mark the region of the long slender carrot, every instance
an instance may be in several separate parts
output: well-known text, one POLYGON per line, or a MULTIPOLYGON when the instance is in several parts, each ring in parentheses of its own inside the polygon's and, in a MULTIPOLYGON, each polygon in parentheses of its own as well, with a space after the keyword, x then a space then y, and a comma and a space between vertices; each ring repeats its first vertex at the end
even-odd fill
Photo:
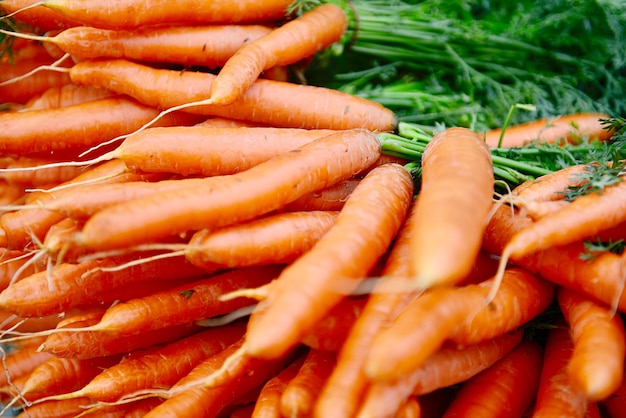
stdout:
POLYGON ((420 193, 412 216, 416 217, 413 227, 411 271, 416 286, 421 289, 442 284, 455 283, 469 272, 480 249, 482 236, 493 197, 493 171, 489 149, 476 133, 464 128, 449 128, 434 137, 428 144, 422 158, 422 180, 420 193), (471 190, 471 193, 458 193, 459 189, 471 190))
POLYGON ((460 348, 456 347, 449 347, 443 348, 434 355, 421 367, 401 379, 387 382, 374 382, 370 385, 356 417, 362 418, 373 417, 380 418, 393 416, 411 395, 423 395, 439 389, 457 384, 469 379, 492 365, 517 346, 523 338, 523 332, 518 330, 514 332, 505 334, 490 340, 460 348))
POLYGON ((282 265, 269 265, 232 270, 192 283, 186 284, 172 289, 114 305, 107 310, 99 323, 90 330, 100 330, 115 331, 123 335, 130 335, 155 329, 190 323, 201 319, 225 314, 239 308, 251 305, 255 302, 247 298, 237 298, 225 301, 220 301, 219 296, 241 287, 254 287, 263 285, 276 278, 282 269, 282 265))
POLYGON ((217 264, 232 268, 240 268, 254 265, 271 264, 288 264, 312 248, 315 244, 333 225, 339 212, 305 211, 307 212, 288 212, 271 215, 214 231, 202 230, 195 233, 188 242, 189 247, 185 251, 186 257, 192 264, 201 267, 208 263, 212 265, 217 264))
POLYGON ((342 8, 334 4, 328 3, 318 6, 298 17, 273 30, 271 33, 252 42, 238 50, 223 66, 211 86, 211 103, 222 106, 231 104, 247 90, 265 69, 292 64, 317 52, 340 40, 347 26, 347 18, 342 8))
POLYGON ((614 314, 608 306, 602 305, 581 294, 560 286, 557 294, 559 305, 565 319, 570 325, 574 349, 568 367, 568 371, 572 384, 582 388, 587 398, 591 401, 596 401, 605 399, 618 388, 623 379, 624 359, 626 352, 626 340, 623 323, 620 316, 614 314))
POLYGON ((240 173, 229 176, 217 176, 204 179, 201 185, 194 181, 193 187, 184 187, 185 180, 180 180, 179 190, 160 193, 110 207, 97 213, 86 222, 81 233, 76 239, 77 244, 95 250, 118 248, 157 240, 190 230, 211 229, 251 219, 274 210, 308 193, 325 188, 349 177, 355 172, 371 164, 380 154, 381 146, 376 136, 369 131, 357 129, 344 131, 318 139, 287 154, 278 156, 240 173))
POLYGON ((187 66, 195 65, 214 69, 222 66, 243 46, 268 34, 272 31, 271 27, 259 24, 225 24, 220 25, 186 26, 174 25, 126 30, 110 30, 86 26, 73 27, 51 36, 35 36, 5 31, 5 35, 20 37, 54 45, 64 52, 79 60, 111 58, 123 58, 137 61, 159 63, 169 63, 187 66))
POLYGON ((364 178, 351 195, 332 227, 316 244, 313 248, 285 269, 272 289, 270 297, 259 304, 267 307, 252 327, 248 327, 246 350, 251 355, 267 358, 278 357, 291 347, 326 313, 343 299, 365 276, 387 250, 405 218, 412 200, 413 186, 410 174, 401 165, 388 164, 375 168, 364 178))
POLYGON ((585 394, 582 389, 573 384, 567 371, 567 366, 572 356, 574 345, 570 335, 569 326, 559 320, 553 328, 549 330, 544 353, 544 357, 540 382, 536 398, 536 402, 532 416, 537 418, 558 416, 577 417, 584 417, 588 402, 585 394))
POLYGON ((443 418, 462 417, 521 417, 531 404, 537 392, 542 365, 543 356, 542 347, 537 343, 528 339, 523 341, 514 349, 491 366, 465 382, 445 412, 443 418))
POLYGON ((275 376, 268 380, 263 386, 255 403, 251 412, 250 417, 259 418, 281 418, 281 397, 288 384, 298 374, 306 355, 302 355, 288 365, 275 376))
POLYGON ((65 0, 43 0, 42 5, 89 26, 113 29, 125 29, 160 24, 225 23, 260 22, 281 20, 285 18, 287 9, 291 0, 273 0, 260 3, 253 0, 242 0, 234 8, 232 2, 227 0, 212 0, 208 2, 202 2, 183 0, 170 1, 164 0, 152 2, 148 5, 139 1, 130 1, 114 3, 103 13, 100 2, 94 1, 82 1, 78 3, 65 0))
POLYGON ((482 133, 487 144, 491 147, 518 147, 534 141, 553 143, 562 139, 572 143, 577 143, 584 139, 593 139, 606 140, 611 137, 612 132, 607 130, 601 122, 602 119, 608 119, 609 115, 601 113, 577 113, 566 115, 562 115, 555 118, 546 118, 522 124, 506 127, 501 144, 500 139, 503 129, 493 129, 482 133))
POLYGON ((334 352, 323 351, 311 349, 308 353, 299 371, 296 375, 287 385, 281 397, 280 403, 282 416, 297 417, 311 416, 317 398, 324 383, 330 374, 336 362, 336 356, 334 352))
POLYGON ((105 61, 85 61, 75 64, 70 71, 70 77, 74 83, 92 85, 106 88, 121 94, 128 94, 146 105, 162 109, 181 107, 186 111, 211 116, 217 116, 260 123, 268 126, 319 129, 339 129, 364 128, 376 131, 391 131, 397 126, 397 119, 393 112, 375 102, 331 89, 270 80, 258 80, 233 104, 225 106, 212 105, 196 106, 187 106, 191 102, 208 100, 210 96, 210 89, 215 76, 205 73, 186 71, 161 70, 124 60, 109 60, 105 61))
POLYGON ((78 25, 78 23, 68 18, 62 14, 40 5, 35 6, 35 3, 39 3, 39 0, 3 0, 0 7, 6 14, 14 14, 13 18, 17 21, 26 23, 31 26, 45 31, 62 29, 78 25))

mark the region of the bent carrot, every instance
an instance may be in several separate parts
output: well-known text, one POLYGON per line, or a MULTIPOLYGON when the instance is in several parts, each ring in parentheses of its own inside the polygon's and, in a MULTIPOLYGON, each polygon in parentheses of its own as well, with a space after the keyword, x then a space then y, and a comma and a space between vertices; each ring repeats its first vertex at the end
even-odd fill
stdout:
POLYGON ((219 229, 215 231, 203 230, 196 232, 189 241, 185 254, 186 258, 193 264, 199 267, 218 264, 230 268, 238 268, 256 265, 269 264, 288 264, 312 248, 315 244, 333 225, 339 212, 306 211, 308 212, 289 212, 271 215, 243 223, 219 229))
POLYGON ((576 113, 567 115, 562 115, 555 118, 546 118, 522 124, 506 127, 502 141, 499 145, 503 128, 493 129, 481 134, 484 138, 487 145, 491 147, 518 147, 534 141, 553 143, 562 139, 572 143, 577 143, 586 138, 607 141, 613 133, 607 130, 601 121, 610 117, 604 113, 576 113))
POLYGON ((102 61, 85 61, 75 64, 70 71, 70 77, 76 84, 84 84, 107 88, 119 94, 127 94, 144 104, 161 109, 177 108, 207 116, 216 116, 259 123, 269 126, 317 129, 341 129, 362 128, 381 132, 394 130, 398 121, 392 111, 375 102, 331 89, 270 80, 258 79, 233 105, 223 106, 213 105, 191 106, 190 103, 209 99, 211 86, 215 76, 211 74, 187 71, 182 73, 178 71, 153 69, 147 66, 119 59, 102 61))
POLYGON ((565 319, 569 324, 574 348, 568 366, 568 373, 573 384, 581 388, 589 401, 597 401, 605 399, 618 388, 623 379, 624 359, 626 352, 626 339, 623 322, 620 316, 613 313, 608 306, 604 306, 578 293, 566 288, 562 287, 558 289, 557 298, 565 319))
POLYGON ((213 104, 222 106, 231 104, 247 90, 265 69, 292 64, 317 52, 340 40, 347 26, 347 18, 342 8, 334 4, 326 3, 318 6, 277 28, 270 33, 248 44, 240 49, 224 64, 211 86, 210 100, 213 104))
POLYGON ((494 190, 493 171, 489 149, 476 133, 464 128, 449 128, 435 136, 427 145, 422 158, 422 179, 421 188, 415 209, 412 214, 415 218, 411 242, 413 256, 410 265, 415 287, 422 289, 442 284, 453 284, 469 273, 480 249, 483 232, 486 226, 494 190), (471 190, 471 193, 458 193, 459 189, 471 190))
POLYGON ((43 0, 42 5, 88 26, 112 29, 123 29, 136 28, 149 25, 166 24, 217 23, 233 23, 279 21, 285 18, 287 9, 291 0, 272 0, 261 3, 253 0, 241 0, 235 8, 230 0, 212 0, 208 3, 184 0, 178 0, 174 2, 164 0, 152 2, 148 5, 139 1, 131 1, 113 4, 103 13, 100 2, 87 0, 79 3, 65 0, 43 0))
POLYGON ((179 190, 160 193, 112 206, 97 213, 88 220, 76 240, 77 244, 93 250, 113 249, 157 240, 191 230, 212 229, 247 220, 275 210, 307 193, 325 188, 349 177, 356 171, 371 164, 380 154, 381 146, 376 136, 367 130, 346 130, 314 141, 284 155, 280 155, 247 170, 230 176, 220 176, 205 178, 200 186, 195 180, 192 187, 184 187, 186 180, 180 180, 179 190))
POLYGON ((267 308, 248 329, 245 349, 250 355, 266 358, 278 357, 287 351, 321 318, 355 288, 387 250, 405 218, 412 200, 413 184, 410 174, 404 167, 396 164, 385 164, 367 174, 351 195, 332 227, 311 249, 286 268, 271 289, 270 297, 259 303, 267 308))
POLYGON ((466 381, 462 386, 443 415, 443 418, 462 417, 498 417, 502 416, 521 417, 531 404, 537 392, 542 367, 543 353, 541 346, 537 343, 528 339, 523 341, 514 349, 488 368, 466 381))

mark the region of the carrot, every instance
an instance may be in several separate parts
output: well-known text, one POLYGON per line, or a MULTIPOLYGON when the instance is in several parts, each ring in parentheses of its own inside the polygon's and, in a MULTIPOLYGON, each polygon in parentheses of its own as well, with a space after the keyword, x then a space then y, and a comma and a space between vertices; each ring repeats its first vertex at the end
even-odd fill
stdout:
POLYGON ((267 307, 253 327, 248 327, 246 350, 250 355, 266 358, 278 357, 295 344, 321 318, 344 298, 348 292, 352 291, 387 250, 405 218, 412 199, 413 185, 410 174, 401 165, 387 164, 372 170, 355 189, 337 218, 332 228, 317 242, 313 248, 287 267, 277 280, 271 291, 270 297, 259 304, 267 307))
POLYGON ((214 69, 223 66, 234 53, 247 44, 270 33, 272 28, 264 25, 256 24, 227 24, 221 25, 188 26, 172 25, 159 27, 139 28, 132 30, 109 30, 86 26, 71 27, 54 35, 36 36, 5 31, 6 36, 14 36, 52 44, 79 61, 100 58, 123 58, 136 61, 160 63, 169 63, 187 66, 200 66, 214 69))
MULTIPOLYGON (((76 167, 68 166, 66 167, 60 167, 44 168, 36 170, 28 170, 6 171, 1 173, 0 176, 10 182, 22 185, 30 188, 51 187, 71 180, 80 174, 85 171, 85 167, 76 167)), ((14 158, 9 158, 5 159, 5 164, 3 164, 3 169, 27 168, 56 162, 47 158, 39 158, 33 157, 21 156, 14 158)))
POLYGON ((283 416, 292 417, 302 417, 311 416, 317 398, 324 383, 330 374, 336 362, 336 357, 334 352, 323 351, 311 349, 308 353, 299 371, 293 379, 286 386, 280 400, 280 409, 283 416))
POLYGON ((220 301, 219 296, 241 287, 256 287, 269 282, 279 275, 282 267, 278 265, 269 265, 228 271, 208 278, 136 299, 116 304, 108 309, 98 324, 89 329, 96 331, 114 331, 124 335, 130 335, 155 329, 191 323, 196 320, 225 314, 239 308, 254 304, 249 298, 237 298, 226 301, 220 301))
POLYGON ((205 330, 153 349, 144 354, 137 355, 110 367, 100 373, 84 386, 73 392, 68 392, 53 399, 61 399, 77 397, 86 397, 98 401, 110 402, 140 390, 155 388, 168 388, 188 373, 198 364, 233 343, 242 336, 245 329, 245 323, 234 323, 222 327, 205 330))
POLYGON ((349 196, 360 182, 360 178, 352 178, 341 181, 330 187, 317 191, 309 193, 285 205, 281 210, 288 211, 338 211, 342 209, 349 196))
POLYGON ((98 212, 87 221, 75 242, 92 250, 105 250, 153 241, 191 230, 212 229, 251 219, 272 211, 308 193, 325 188, 349 177, 356 171, 371 164, 380 154, 381 147, 376 135, 364 130, 348 130, 319 139, 287 154, 278 156, 240 173, 229 176, 217 176, 204 179, 200 186, 195 180, 192 187, 184 186, 186 180, 181 180, 178 190, 159 193, 116 205, 98 212))
POLYGON ((538 343, 530 340, 524 340, 514 349, 491 366, 468 380, 463 384, 443 416, 444 418, 461 417, 521 417, 531 404, 537 392, 542 365, 543 355, 542 349, 538 343))
MULTIPOLYGON (((516 261, 517 264, 540 275, 547 280, 559 285, 581 292, 622 311, 626 309, 626 296, 622 291, 624 284, 624 265, 623 256, 609 252, 605 252, 590 260, 580 257, 587 252, 582 242, 576 242, 571 244, 549 248, 532 254, 516 261)), ((487 228, 483 242, 484 249, 495 254, 499 254, 515 232, 524 228, 533 222, 528 218, 511 213, 510 208, 499 207, 494 213, 487 228)))
POLYGON ((238 398, 253 389, 261 386, 292 360, 292 355, 270 361, 258 359, 251 357, 239 358, 237 363, 228 368, 228 374, 218 385, 206 385, 205 380, 224 367, 225 361, 241 348, 243 338, 196 366, 186 377, 180 380, 168 391, 167 398, 164 402, 145 415, 146 418, 155 417, 176 417, 180 416, 193 417, 217 416, 219 412, 238 398))
POLYGON ((21 277, 16 277, 16 275, 23 277, 33 274, 38 270, 32 263, 28 263, 30 253, 25 251, 13 250, 2 248, 4 249, 0 249, 0 289, 3 290, 8 287, 12 280, 21 277))
POLYGON ((578 175, 585 172, 588 164, 580 164, 567 167, 525 182, 514 188, 512 193, 515 198, 525 201, 535 201, 562 200, 565 196, 564 192, 571 186, 574 187, 580 185, 581 181, 578 179, 578 175))
POLYGON ((292 64, 317 52, 340 40, 347 27, 347 18, 342 8, 330 3, 317 6, 296 19, 291 20, 273 31, 241 48, 224 64, 211 86, 210 102, 222 106, 231 104, 238 98, 251 86, 265 69, 292 64))
POLYGON ((62 14, 40 5, 34 6, 39 3, 39 0, 2 0, 0 7, 4 12, 4 14, 16 14, 12 16, 16 21, 23 22, 35 28, 46 31, 71 27, 78 24, 62 14))
POLYGON ((381 330, 370 345, 365 371, 372 380, 384 380, 397 379, 421 366, 449 340, 465 345, 487 340, 520 327, 541 313, 553 302, 555 285, 525 270, 517 268, 511 268, 506 271, 506 282, 490 306, 485 305, 484 299, 493 284, 494 278, 478 284, 461 287, 450 287, 434 288, 423 293, 407 306, 402 311, 387 328, 381 330))
MULTIPOLYGON (((158 110, 129 98, 116 96, 56 109, 48 109, 0 114, 0 128, 3 134, 0 140, 0 152, 5 153, 27 154, 31 153, 57 151, 71 149, 80 149, 98 144, 117 136, 130 133, 157 116, 158 110), (41 126, 48 126, 45 131, 41 131, 41 126), (49 124, 52 119, 55 124, 49 124)), ((179 113, 161 120, 159 124, 171 125, 191 123, 194 119, 179 113)))
POLYGON ((306 211, 308 212, 289 212, 272 215, 213 231, 203 230, 196 232, 191 238, 185 251, 187 259, 194 265, 201 267, 207 264, 211 265, 218 264, 230 268, 238 268, 256 265, 269 264, 288 264, 312 248, 315 244, 332 226, 339 212, 306 211))
POLYGON ((9 182, 4 179, 0 179, 0 205, 9 205, 17 203, 25 197, 26 193, 25 188, 21 185, 9 182))
POLYGON ((588 402, 583 390, 575 386, 571 380, 567 371, 567 366, 572 356, 574 345, 567 324, 558 321, 553 328, 549 330, 545 347, 543 365, 533 414, 535 418, 560 416, 575 417, 584 417, 588 402))
POLYGON ((624 359, 626 352, 626 340, 623 323, 621 317, 611 312, 610 308, 600 304, 589 298, 569 289, 560 287, 557 294, 559 305, 565 319, 569 324, 574 347, 568 367, 568 371, 572 384, 582 389, 587 398, 591 401, 597 401, 605 399, 618 388, 623 379, 624 359))
POLYGON ((423 395, 439 389, 463 382, 491 366, 518 345, 523 337, 523 331, 515 331, 483 342, 462 347, 447 347, 440 350, 419 368, 415 370, 401 379, 387 382, 373 382, 370 386, 356 416, 360 418, 373 417, 381 418, 386 417, 393 417, 396 412, 411 395, 423 395))
POLYGON ((254 405, 250 417, 259 418, 281 418, 281 397, 289 382, 293 380, 298 373, 306 357, 302 355, 288 365, 275 376, 270 379, 264 384, 254 405))
POLYGON ((0 307, 22 316, 33 317, 62 312, 70 307, 77 306, 91 299, 94 294, 133 282, 148 281, 157 279, 164 280, 175 278, 199 277, 204 271, 186 262, 184 257, 172 257, 152 260, 149 262, 120 269, 106 270, 141 258, 143 254, 136 254, 117 258, 88 260, 77 264, 62 263, 54 268, 51 272, 45 271, 38 272, 15 283, 0 293, 0 307))
POLYGON ((3 386, 15 379, 21 376, 26 375, 32 371, 36 367, 43 363, 52 357, 50 353, 37 352, 37 345, 30 345, 14 352, 6 353, 3 348, 1 355, 1 364, 2 370, 0 373, 0 386, 3 386))
POLYGON ((538 201, 525 201, 517 199, 514 199, 514 203, 517 208, 520 209, 520 215, 530 217, 534 222, 544 217, 555 213, 570 205, 570 202, 566 200, 553 200, 536 202, 538 201))
POLYGON ((60 108, 114 96, 112 92, 100 88, 89 86, 80 86, 73 84, 64 84, 66 85, 51 87, 38 96, 33 98, 26 103, 23 110, 40 110, 45 109, 60 108))
POLYGON ((500 140, 503 129, 499 128, 490 130, 482 133, 485 141, 490 147, 518 147, 534 141, 553 143, 563 140, 572 143, 578 143, 584 139, 597 139, 603 141, 607 140, 613 135, 611 131, 606 130, 601 120, 610 118, 604 113, 576 113, 575 114, 563 115, 553 118, 546 118, 505 128, 502 143, 500 140))
POLYGON ((43 0, 42 5, 89 26, 112 29, 126 29, 159 24, 233 23, 259 22, 281 20, 286 17, 286 10, 291 0, 273 0, 260 3, 253 0, 240 1, 235 8, 229 0, 213 0, 207 4, 199 2, 186 0, 153 2, 149 5, 136 1, 129 1, 113 4, 103 13, 100 2, 94 1, 83 1, 79 3, 63 0, 43 0))
POLYGON ((270 80, 258 80, 235 102, 229 106, 208 105, 191 107, 190 103, 209 99, 211 85, 216 76, 205 73, 187 71, 182 73, 178 71, 153 69, 147 66, 120 59, 101 61, 85 61, 75 64, 70 71, 70 78, 77 84, 84 84, 107 88, 119 94, 127 94, 144 104, 161 109, 183 108, 187 111, 207 116, 216 116, 259 123, 269 126, 317 129, 340 129, 363 128, 375 131, 393 131, 398 121, 392 111, 375 102, 331 89, 270 80))
POLYGON ((411 271, 416 286, 421 289, 443 284, 455 283, 469 272, 480 249, 482 236, 491 204, 494 190, 493 171, 489 149, 476 133, 464 128, 449 128, 435 136, 427 145, 422 158, 422 180, 420 193, 412 216, 416 217, 413 227, 411 271), (470 190, 473 193, 458 193, 459 188, 470 190))

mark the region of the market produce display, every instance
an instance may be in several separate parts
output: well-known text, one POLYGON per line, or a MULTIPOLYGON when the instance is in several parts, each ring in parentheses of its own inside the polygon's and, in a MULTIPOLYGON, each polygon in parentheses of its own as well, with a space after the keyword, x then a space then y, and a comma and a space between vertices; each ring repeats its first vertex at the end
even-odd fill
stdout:
POLYGON ((0 415, 27 417, 407 417, 620 417, 626 405, 625 258, 626 193, 623 180, 626 131, 625 11, 617 2, 598 0, 530 2, 411 0, 375 1, 124 1, 0 0, 0 44, 0 415))

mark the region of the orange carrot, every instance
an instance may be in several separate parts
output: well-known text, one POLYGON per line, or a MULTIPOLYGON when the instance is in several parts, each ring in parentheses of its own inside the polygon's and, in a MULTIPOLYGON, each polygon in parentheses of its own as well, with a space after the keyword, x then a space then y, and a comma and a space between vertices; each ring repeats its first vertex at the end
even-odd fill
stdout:
POLYGON ((316 129, 340 129, 363 128, 375 131, 393 131, 398 121, 392 111, 375 102, 331 89, 270 80, 258 80, 233 104, 226 106, 210 105, 187 107, 189 103, 208 99, 214 75, 205 73, 186 71, 160 70, 123 60, 108 60, 106 61, 85 61, 75 64, 70 71, 70 76, 74 83, 92 85, 106 88, 121 94, 128 94, 146 105, 162 109, 166 109, 181 106, 186 111, 211 116, 217 116, 260 123, 268 126, 316 129))
POLYGON ((25 257, 30 254, 27 252, 16 250, 11 250, 3 248, 4 249, 0 249, 0 289, 3 290, 8 287, 12 280, 27 276, 34 273, 38 270, 35 265, 31 263, 27 264, 30 257, 25 257), (20 277, 15 277, 17 273, 20 277))
POLYGON ((115 331, 123 335, 130 335, 155 329, 191 323, 201 319, 225 314, 240 308, 251 305, 253 301, 247 298, 239 298, 223 301, 219 299, 220 296, 241 287, 256 287, 267 283, 278 276, 283 267, 279 265, 267 265, 233 270, 177 287, 140 298, 119 303, 107 309, 100 322, 90 330, 115 331))
POLYGON ((221 106, 230 105, 248 89, 265 69, 292 64, 317 52, 340 40, 347 26, 347 18, 342 8, 330 3, 318 6, 277 28, 267 35, 251 42, 237 51, 223 66, 212 84, 210 98, 212 103, 221 106))
POLYGON ((517 186, 512 192, 513 196, 518 199, 526 201, 562 200, 565 196, 564 192, 571 186, 577 186, 581 184, 577 177, 586 170, 587 164, 578 164, 561 169, 525 182, 517 186))
POLYGON ((574 345, 570 335, 569 327, 558 320, 554 327, 548 333, 539 387, 533 412, 533 417, 539 418, 561 416, 574 417, 584 417, 588 402, 583 390, 573 384, 567 371, 567 366, 572 356, 574 345))
POLYGON ((130 1, 112 4, 104 14, 98 1, 82 1, 78 3, 65 0, 45 0, 41 3, 47 7, 81 23, 88 26, 113 29, 125 29, 160 24, 227 23, 259 22, 281 20, 286 17, 286 10, 291 0, 273 0, 260 3, 253 0, 244 0, 239 2, 235 8, 229 0, 212 0, 209 4, 185 0, 153 2, 149 5, 138 1, 130 1))
POLYGON ((438 389, 464 382, 492 365, 513 349, 522 341, 523 331, 515 331, 483 342, 462 347, 447 347, 440 350, 418 369, 405 376, 401 379, 387 382, 373 382, 369 387, 359 411, 356 416, 360 418, 373 417, 393 417, 396 412, 411 395, 423 395, 434 391, 438 389))
POLYGON ((559 305, 565 319, 569 324, 574 347, 568 367, 568 371, 572 384, 581 388, 590 401, 596 401, 605 399, 618 388, 623 379, 624 359, 626 352, 626 340, 623 322, 620 316, 613 313, 608 306, 602 305, 589 298, 569 289, 560 287, 557 294, 559 305))
POLYGON ((51 87, 40 95, 28 101, 25 105, 24 110, 36 110, 58 108, 79 104, 112 96, 114 94, 104 89, 90 86, 79 86, 71 83, 61 86, 51 87))
POLYGON ((623 412, 626 405, 626 380, 622 380, 620 386, 607 398, 599 402, 600 407, 606 414, 610 418, 619 418, 623 412))
POLYGON ((376 136, 366 130, 348 130, 318 139, 287 154, 278 156, 245 171, 229 176, 218 176, 205 178, 200 186, 195 180, 192 187, 184 187, 186 180, 181 180, 178 190, 158 193, 107 208, 92 216, 85 224, 75 242, 93 250, 105 250, 154 241, 191 230, 212 229, 251 219, 275 210, 307 193, 322 189, 350 177, 356 171, 371 164, 380 154, 381 146, 376 136))
POLYGON ((35 368, 52 357, 52 355, 48 353, 37 352, 37 345, 30 345, 16 351, 7 353, 3 350, 2 351, 0 360, 2 369, 0 372, 0 386, 3 386, 14 379, 29 373, 35 368))
MULTIPOLYGON (((575 113, 577 114, 562 115, 555 118, 546 118, 522 124, 506 127, 500 147, 518 147, 533 141, 553 143, 562 140, 573 143, 578 143, 584 138, 603 140, 608 140, 612 134, 601 122, 602 119, 609 119, 608 115, 601 113, 575 113)), ((498 128, 487 131, 481 134, 489 147, 495 147, 499 145, 502 129, 498 128)))
POLYGON ((330 374, 336 362, 336 357, 334 352, 323 351, 311 349, 308 353, 300 369, 294 378, 288 383, 281 397, 280 404, 282 415, 289 417, 300 417, 311 416, 317 398, 324 383, 330 374))
POLYGON ((72 418, 84 411, 84 408, 93 402, 87 398, 76 398, 62 401, 48 401, 35 404, 26 408, 17 416, 23 418, 48 418, 52 417, 59 418, 72 418))
POLYGON ((450 128, 436 135, 428 144, 422 158, 422 186, 412 215, 416 218, 413 224, 414 231, 411 243, 413 256, 410 264, 415 286, 422 289, 441 284, 455 283, 469 272, 480 249, 482 236, 491 204, 494 190, 493 171, 489 149, 476 133, 464 128, 450 128), (471 193, 458 193, 459 189, 471 190, 471 193))
POLYGON ((33 7, 35 3, 39 3, 39 0, 2 0, 0 7, 6 14, 11 14, 17 12, 13 17, 17 21, 25 23, 35 28, 46 31, 49 30, 61 29, 77 25, 77 23, 62 14, 40 5, 33 7))
POLYGON ((281 210, 288 211, 305 211, 309 210, 328 211, 338 211, 342 209, 349 196, 360 182, 360 178, 351 178, 337 183, 327 188, 307 194, 284 206, 281 210))
POLYGON ((506 416, 521 417, 531 404, 537 392, 542 365, 543 353, 539 344, 530 340, 526 340, 491 366, 465 382, 444 414, 443 418, 462 417, 499 417, 506 412, 506 416))
POLYGON ((387 164, 372 170, 360 183, 351 195, 332 227, 309 251, 287 267, 272 287, 270 297, 259 304, 267 307, 253 326, 249 326, 245 349, 251 355, 266 358, 278 357, 294 345, 321 318, 351 292, 368 273, 387 250, 405 218, 412 200, 413 184, 410 174, 401 165, 387 164))
POLYGON ((293 380, 298 373, 306 357, 302 355, 287 366, 275 376, 268 380, 263 386, 255 403, 250 417, 259 418, 281 418, 281 397, 289 382, 293 380))
POLYGON ((332 226, 339 212, 306 211, 308 212, 289 212, 272 215, 213 231, 203 230, 196 232, 191 238, 185 251, 186 257, 191 263, 199 267, 218 264, 230 268, 238 268, 256 265, 269 264, 288 264, 312 248, 315 244, 332 226))
MULTIPOLYGON (((0 174, 1 177, 12 183, 20 184, 26 187, 33 188, 54 186, 71 180, 80 174, 85 171, 86 167, 80 167, 66 166, 62 167, 43 168, 36 170, 10 171, 6 171, 0 174)), ((2 168, 5 169, 28 168, 57 162, 48 158, 40 158, 21 156, 15 158, 5 159, 5 163, 2 168)))
POLYGON ((126 30, 109 30, 86 26, 72 27, 53 35, 39 36, 8 32, 3 32, 8 36, 15 36, 52 44, 79 61, 100 58, 124 58, 137 61, 160 63, 169 63, 187 66, 196 65, 213 69, 223 66, 234 53, 247 44, 268 34, 273 30, 269 26, 257 24, 231 24, 224 25, 184 26, 174 25, 126 30))

